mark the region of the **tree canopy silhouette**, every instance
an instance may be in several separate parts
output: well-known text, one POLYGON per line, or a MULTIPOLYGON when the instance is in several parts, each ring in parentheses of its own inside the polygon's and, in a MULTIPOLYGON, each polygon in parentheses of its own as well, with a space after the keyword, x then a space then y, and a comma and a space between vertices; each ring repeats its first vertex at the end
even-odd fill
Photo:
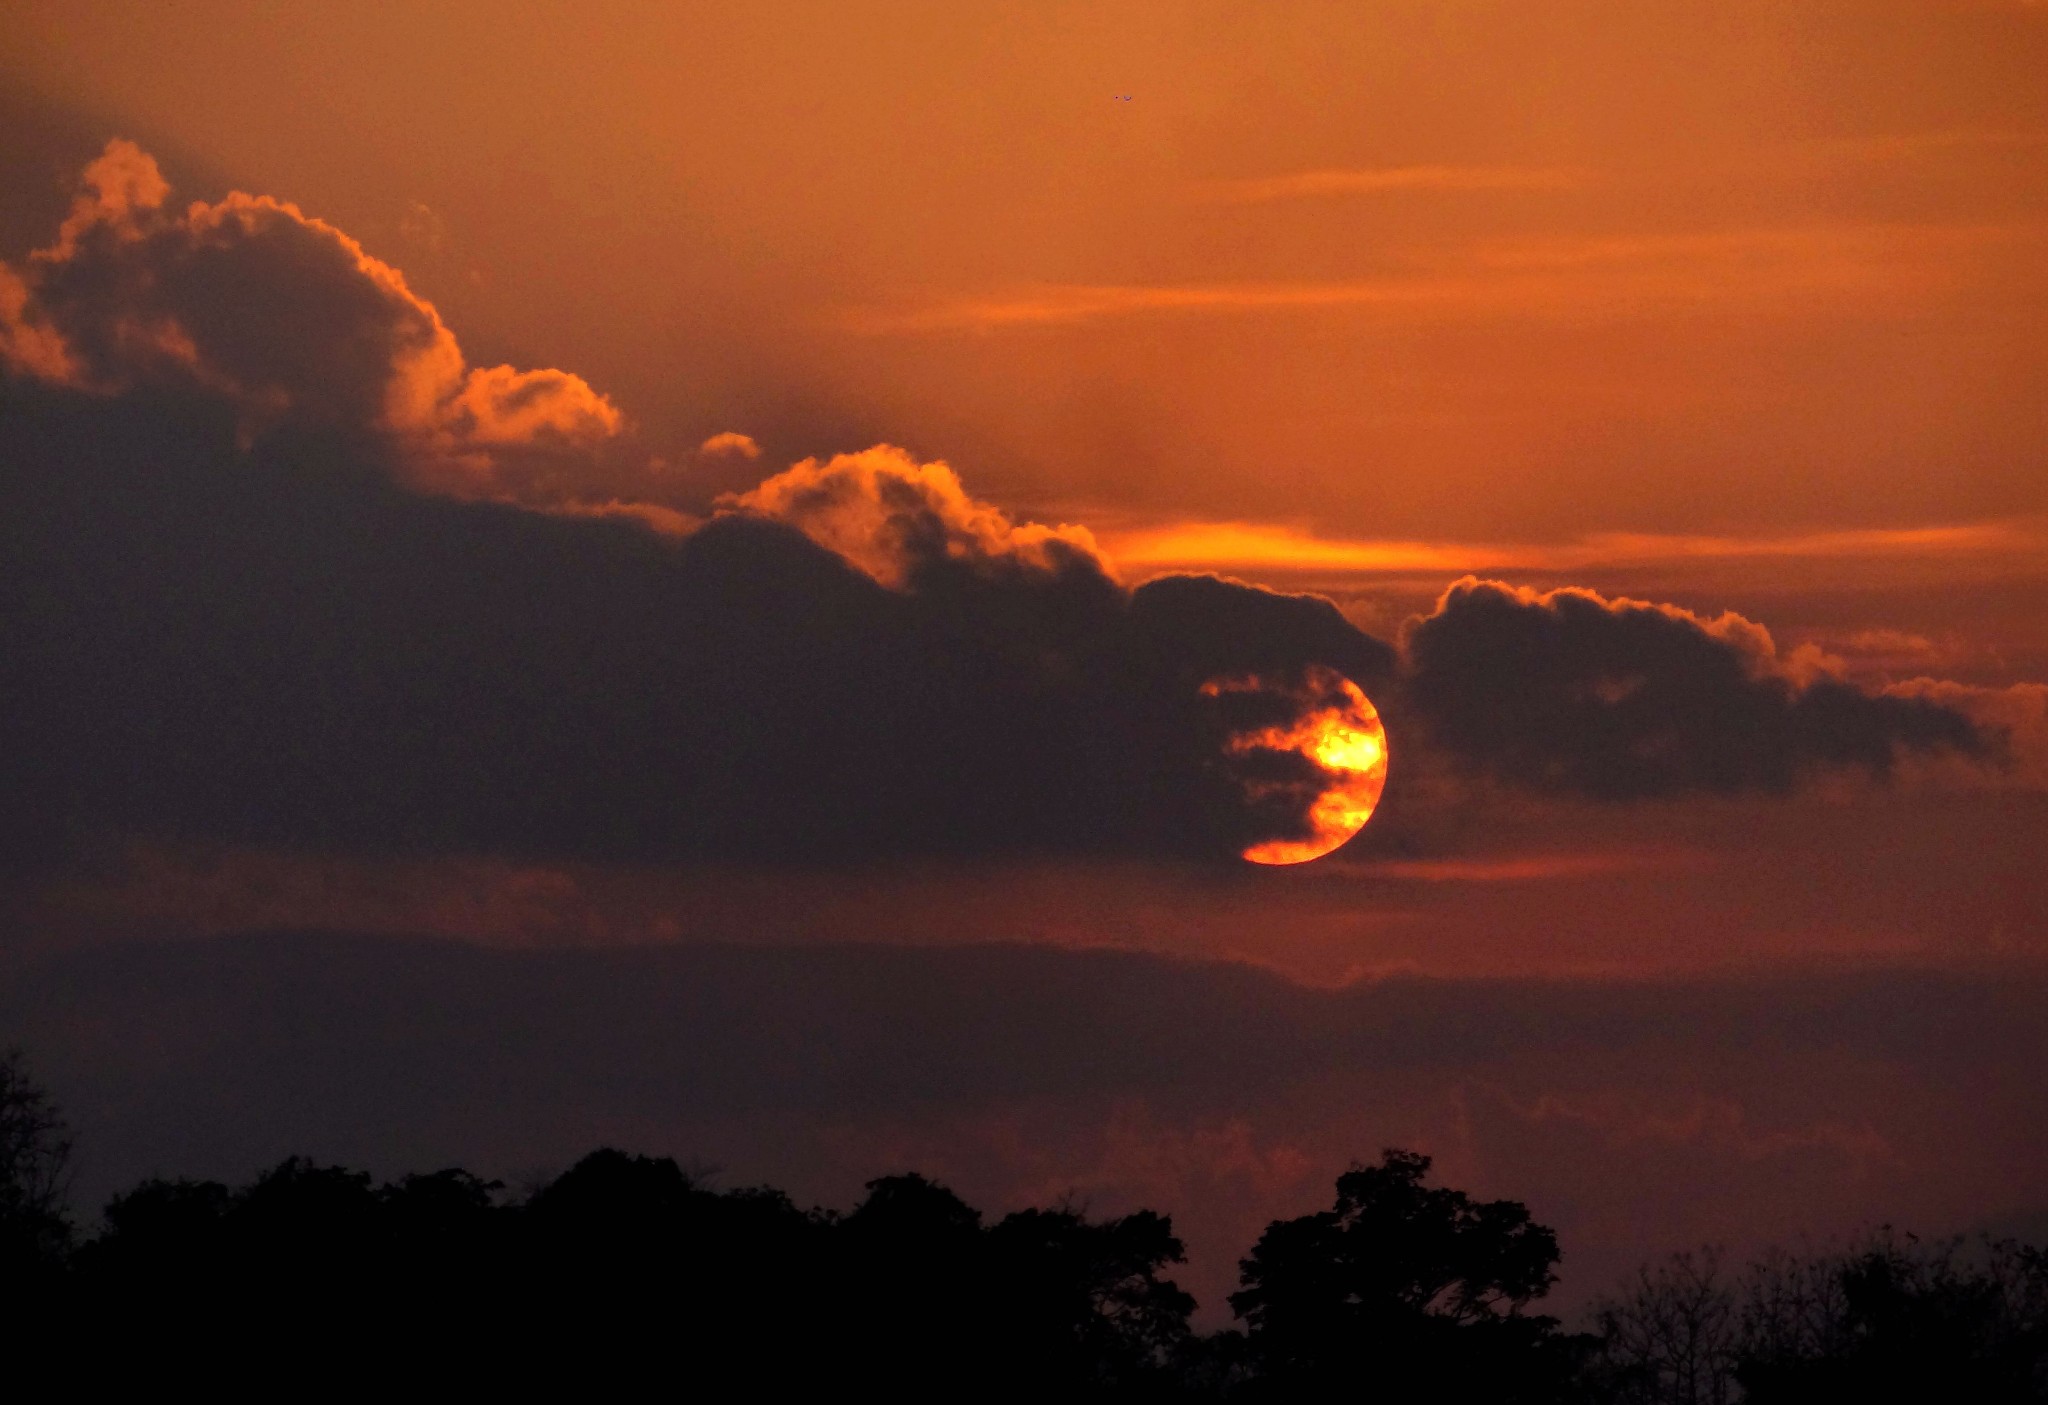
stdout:
POLYGON ((1183 1256, 1168 1219, 1149 1212, 1098 1221, 1071 1207, 1019 1211, 991 1225, 945 1187, 913 1174, 876 1179, 853 1212, 803 1211, 775 1189, 713 1190, 673 1162, 602 1148, 520 1200, 459 1169, 376 1184, 367 1174, 292 1158, 236 1190, 215 1182, 151 1179, 111 1201, 102 1230, 71 1258, 74 1327, 117 1336, 131 1351, 93 1367, 108 1380, 142 1379, 142 1372, 277 1384, 318 1368, 324 1380, 366 1383, 399 1369, 471 1388, 629 1389, 656 1372, 761 1391, 835 1391, 856 1380, 902 1399, 1133 1399, 1171 1396, 1194 1301, 1161 1273, 1183 1256), (218 1355, 224 1323, 240 1343, 230 1359, 218 1355))
POLYGON ((202 1384, 217 1393, 386 1388, 395 1379, 440 1392, 587 1395, 675 1389, 711 1396, 835 1397, 854 1389, 901 1401, 1448 1402, 1453 1405, 1767 1405, 1965 1400, 1993 1405, 2048 1399, 2048 1255, 2010 1243, 1973 1255, 1886 1234, 1831 1253, 1774 1254, 1731 1276, 1716 1252, 1676 1257, 1597 1310, 1600 1337, 1571 1335, 1534 1307, 1556 1281, 1558 1241, 1522 1204, 1428 1184, 1429 1157, 1395 1149, 1338 1177, 1332 1208, 1270 1224, 1240 1266, 1239 1331, 1194 1332, 1194 1300, 1166 1274, 1184 1255, 1167 1217, 1148 1210, 1100 1219, 1071 1204, 1018 1210, 992 1222, 942 1184, 909 1172, 875 1179, 851 1211, 803 1210, 774 1188, 717 1189, 671 1160, 600 1148, 524 1196, 455 1168, 378 1183, 366 1173, 292 1157, 238 1188, 211 1181, 149 1179, 112 1199, 97 1233, 76 1243, 60 1198, 68 1145, 61 1116, 15 1055, 0 1061, 0 1210, 13 1228, 0 1275, 21 1340, 47 1340, 86 1388, 202 1384))
POLYGON ((1839 1401, 1868 1405, 1954 1400, 1980 1405, 2016 1405, 2048 1399, 2048 1255, 2011 1241, 1923 1243, 1886 1229, 1849 1244, 1797 1252, 1772 1251, 1733 1274, 1713 1249, 1678 1255, 1659 1267, 1644 1269, 1626 1293, 1603 1304, 1597 1313, 1604 1342, 1595 1379, 1619 1405, 1791 1405, 1839 1401))
POLYGON ((1271 1225, 1242 1264, 1243 1290, 1231 1296, 1232 1309, 1246 1322, 1249 1353, 1260 1390, 1277 1398, 1332 1398, 1364 1382, 1393 1400, 1436 1398, 1529 1402, 1565 1399, 1588 1341, 1561 1333, 1557 1319, 1524 1311, 1554 1284, 1559 1251, 1554 1234, 1514 1201, 1477 1202, 1461 1191, 1424 1185, 1431 1158, 1390 1148, 1376 1166, 1356 1166, 1338 1179, 1333 1209, 1271 1225))

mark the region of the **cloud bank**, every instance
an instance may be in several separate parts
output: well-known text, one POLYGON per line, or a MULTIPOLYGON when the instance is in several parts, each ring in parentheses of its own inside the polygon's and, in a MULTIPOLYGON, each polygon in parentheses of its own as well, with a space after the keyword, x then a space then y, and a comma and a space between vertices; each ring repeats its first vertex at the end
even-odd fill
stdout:
POLYGON ((1404 635, 1407 689, 1435 739, 1467 763, 1505 781, 1540 790, 1621 799, 1687 792, 1787 791, 1814 769, 1849 767, 1888 777, 1900 753, 1945 750, 1980 759, 1993 753, 1993 736, 1957 710, 1932 697, 1872 693, 1831 675, 1814 653, 1781 657, 1767 629, 1731 612, 1710 620, 1677 607, 1604 597, 1583 588, 1543 592, 1467 577, 1450 587, 1431 614, 1411 622, 1404 635))
POLYGON ((822 462, 808 458, 746 492, 721 497, 721 506, 786 522, 887 586, 902 588, 928 581, 937 573, 965 572, 982 578, 1021 577, 1055 578, 1074 571, 1106 578, 1112 573, 1086 528, 1013 523, 1004 512, 967 494, 955 472, 945 463, 920 464, 902 450, 886 445, 822 462))
MULTIPOLYGON (((1128 588, 1085 527, 1023 523, 968 493, 952 468, 886 445, 796 464, 690 518, 646 497, 593 492, 591 466, 623 422, 612 403, 570 372, 470 366, 434 308, 345 234, 280 200, 238 193, 176 212, 153 160, 120 140, 90 166, 56 238, 0 277, 0 646, 13 666, 0 696, 8 849, 51 857, 128 839, 430 855, 785 862, 963 853, 1225 858, 1317 837, 1316 803, 1334 779, 1311 755, 1243 741, 1298 732, 1324 678, 1351 679, 1381 708, 1391 737, 1390 814, 1403 806, 1402 773, 1430 756, 1529 788, 1625 799, 1691 790, 1784 790, 1816 767, 1888 772, 1900 751, 1990 756, 1992 733, 1939 691, 1873 693, 1776 651, 1760 626, 1594 596, 1462 581, 1394 647, 1360 632, 1328 601, 1206 575, 1169 575, 1128 588)), ((758 454, 754 441, 730 432, 705 441, 699 457, 758 454)))
POLYGON ((238 192, 176 211, 155 161, 131 142, 116 139, 84 170, 79 191, 54 243, 33 252, 19 271, 0 266, 0 362, 16 374, 105 396, 154 387, 206 393, 235 407, 244 437, 281 424, 380 432, 404 441, 408 466, 439 489, 458 496, 522 498, 519 455, 589 448, 620 432, 620 411, 579 377, 563 371, 470 366, 436 310, 412 291, 398 270, 371 256, 350 236, 284 201, 238 192))
MULTIPOLYGON (((1225 747, 1236 716, 1199 693, 1210 671, 1326 667, 1385 677, 1392 651, 1353 630, 1331 605, 1218 582, 1124 590, 1088 552, 1008 540, 882 533, 858 548, 896 589, 764 510, 734 510, 679 538, 626 518, 580 518, 410 492, 359 441, 277 435, 238 449, 231 410, 141 397, 91 399, 8 386, 0 471, 7 597, 0 644, 19 666, 4 698, 13 832, 77 844, 104 835, 430 853, 505 853, 647 861, 720 856, 766 861, 962 852, 1231 854, 1273 835, 1246 805, 1225 747)), ((931 475, 894 450, 874 450, 882 489, 931 475)), ((890 523, 887 494, 861 508, 890 523)), ((1297 706, 1277 688, 1264 705, 1297 706)))

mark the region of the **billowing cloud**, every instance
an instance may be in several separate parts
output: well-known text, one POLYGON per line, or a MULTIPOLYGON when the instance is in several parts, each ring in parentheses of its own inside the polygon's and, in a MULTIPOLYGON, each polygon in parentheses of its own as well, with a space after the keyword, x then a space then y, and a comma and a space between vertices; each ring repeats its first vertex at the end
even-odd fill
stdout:
POLYGON ((19 270, 0 267, 0 362, 16 374, 103 395, 150 387, 194 388, 234 406, 244 437, 281 424, 375 432, 404 442, 404 463, 426 485, 460 496, 527 498, 536 475, 511 463, 522 455, 588 448, 618 433, 622 420, 616 407, 577 376, 562 371, 470 366, 434 307, 412 291, 398 270, 371 256, 348 234, 284 201, 239 192, 178 211, 168 205, 170 189, 152 158, 131 142, 115 139, 85 171, 72 208, 53 243, 30 254, 19 270))
MULTIPOLYGON (((2048 791, 2048 683, 2022 683, 1999 688, 1978 686, 1924 676, 1886 686, 1884 694, 1952 710, 1970 718, 1980 728, 2000 738, 2003 764, 1991 779, 2013 788, 2048 791)), ((1982 769, 1940 764, 1950 758, 1936 757, 1920 768, 1930 779, 1951 781, 1974 788, 1985 781, 1982 769)))
POLYGON ((1437 745, 1502 780, 1547 791, 1622 799, 1682 792, 1784 791, 1818 767, 1853 767, 1886 777, 1902 752, 1945 752, 1982 759, 1994 754, 1994 734, 1939 697, 1865 690, 1835 675, 1817 650, 1781 655, 1766 628, 1731 612, 1709 619, 1674 606, 1605 598, 1583 588, 1539 591, 1468 577, 1450 587, 1431 614, 1411 622, 1404 634, 1407 696, 1437 745))
MULTIPOLYGON (((90 165, 56 238, 0 280, 6 587, 26 608, 0 616, 0 647, 26 666, 0 706, 15 748, 0 761, 15 800, 5 828, 47 851, 121 838, 450 853, 638 858, 1017 851, 1231 855, 1307 822, 1284 806, 1249 804, 1227 714, 1201 688, 1218 674, 1271 679, 1263 725, 1288 725, 1312 670, 1383 673, 1390 655, 1327 606, 1235 584, 1124 589, 1082 528, 1019 522, 966 492, 952 468, 886 446, 799 464, 724 499, 710 523, 592 472, 593 450, 621 429, 618 409, 570 372, 470 366, 436 310, 345 233, 277 199, 238 193, 176 211, 154 161, 118 140, 90 165)), ((731 432, 706 441, 700 456, 758 456, 753 440, 731 432)))
POLYGON ((885 447, 780 474, 701 527, 632 502, 544 512, 403 490, 403 439, 306 431, 236 442, 241 408, 210 392, 89 394, 0 380, 0 591, 19 606, 0 616, 11 685, 0 693, 8 834, 62 853, 121 838, 412 854, 534 856, 649 862, 991 853, 1235 855, 1304 821, 1250 806, 1227 749, 1237 719, 1200 689, 1217 675, 1273 678, 1264 726, 1302 707, 1285 685, 1320 666, 1372 683, 1392 657, 1323 602, 1215 580, 1168 579, 1131 592, 1112 580, 1079 532, 1020 524, 966 495, 950 470, 885 447))
POLYGON ((824 462, 808 458, 746 492, 722 497, 720 505, 787 523, 842 556, 885 585, 902 587, 929 573, 961 570, 983 576, 1023 573, 1050 577, 1077 570, 1107 577, 1110 572, 1086 527, 1014 523, 1000 509, 969 497, 955 472, 944 462, 920 463, 898 448, 880 445, 860 453, 838 455, 824 462))
POLYGON ((700 444, 697 451, 700 456, 708 457, 735 456, 749 460, 759 459, 761 451, 755 440, 746 434, 733 431, 725 431, 709 436, 700 444))
POLYGON ((75 383, 80 375, 61 334, 43 316, 40 309, 32 307, 29 286, 5 264, 0 262, 0 365, 52 382, 75 383))

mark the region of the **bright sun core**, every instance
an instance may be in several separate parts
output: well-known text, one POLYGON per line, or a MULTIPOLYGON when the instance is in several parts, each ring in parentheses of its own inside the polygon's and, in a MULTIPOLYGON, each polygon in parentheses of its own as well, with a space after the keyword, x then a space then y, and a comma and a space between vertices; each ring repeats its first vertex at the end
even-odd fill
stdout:
POLYGON ((1308 834, 1304 837, 1265 841, 1243 850, 1244 859, 1266 865, 1296 864, 1323 856, 1345 843, 1369 820, 1383 792, 1388 761, 1386 734, 1375 707, 1349 679, 1335 678, 1340 700, 1311 712, 1290 725, 1242 734, 1232 739, 1230 750, 1240 753, 1257 749, 1294 752, 1315 763, 1325 776, 1325 786, 1312 803, 1306 817, 1308 834))

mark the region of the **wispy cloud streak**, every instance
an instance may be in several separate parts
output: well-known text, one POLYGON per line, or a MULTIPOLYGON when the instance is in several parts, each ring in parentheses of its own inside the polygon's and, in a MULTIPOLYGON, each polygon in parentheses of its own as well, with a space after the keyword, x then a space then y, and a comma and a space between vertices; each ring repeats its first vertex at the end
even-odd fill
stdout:
POLYGON ((1561 571, 1676 560, 1838 558, 1919 556, 2048 555, 2048 525, 2033 520, 1887 529, 1859 529, 1761 536, 1601 532, 1553 543, 1430 542, 1410 540, 1324 537, 1283 525, 1239 522, 1190 522, 1098 532, 1103 549, 1126 570, 1342 571, 1364 574, 1513 569, 1561 571))
POLYGON ((1165 283, 1038 283, 905 304, 851 308, 842 320, 847 329, 866 335, 939 334, 1082 324, 1135 315, 1214 315, 1347 309, 1401 316, 1626 317, 1679 306, 1714 311, 1782 311, 1794 298, 1853 299, 1856 305, 1881 309, 1906 305, 1967 280, 1976 260, 1993 250, 2043 242, 2048 226, 2022 223, 1939 225, 1864 223, 1728 230, 1701 234, 1483 242, 1448 256, 1419 251, 1404 270, 1336 281, 1254 280, 1165 283))
POLYGON ((1307 198, 1415 192, 1540 191, 1574 189, 1589 183, 1589 172, 1570 168, 1430 164, 1362 169, 1319 169, 1277 176, 1208 182, 1195 187, 1196 198, 1221 204, 1259 204, 1307 198))

